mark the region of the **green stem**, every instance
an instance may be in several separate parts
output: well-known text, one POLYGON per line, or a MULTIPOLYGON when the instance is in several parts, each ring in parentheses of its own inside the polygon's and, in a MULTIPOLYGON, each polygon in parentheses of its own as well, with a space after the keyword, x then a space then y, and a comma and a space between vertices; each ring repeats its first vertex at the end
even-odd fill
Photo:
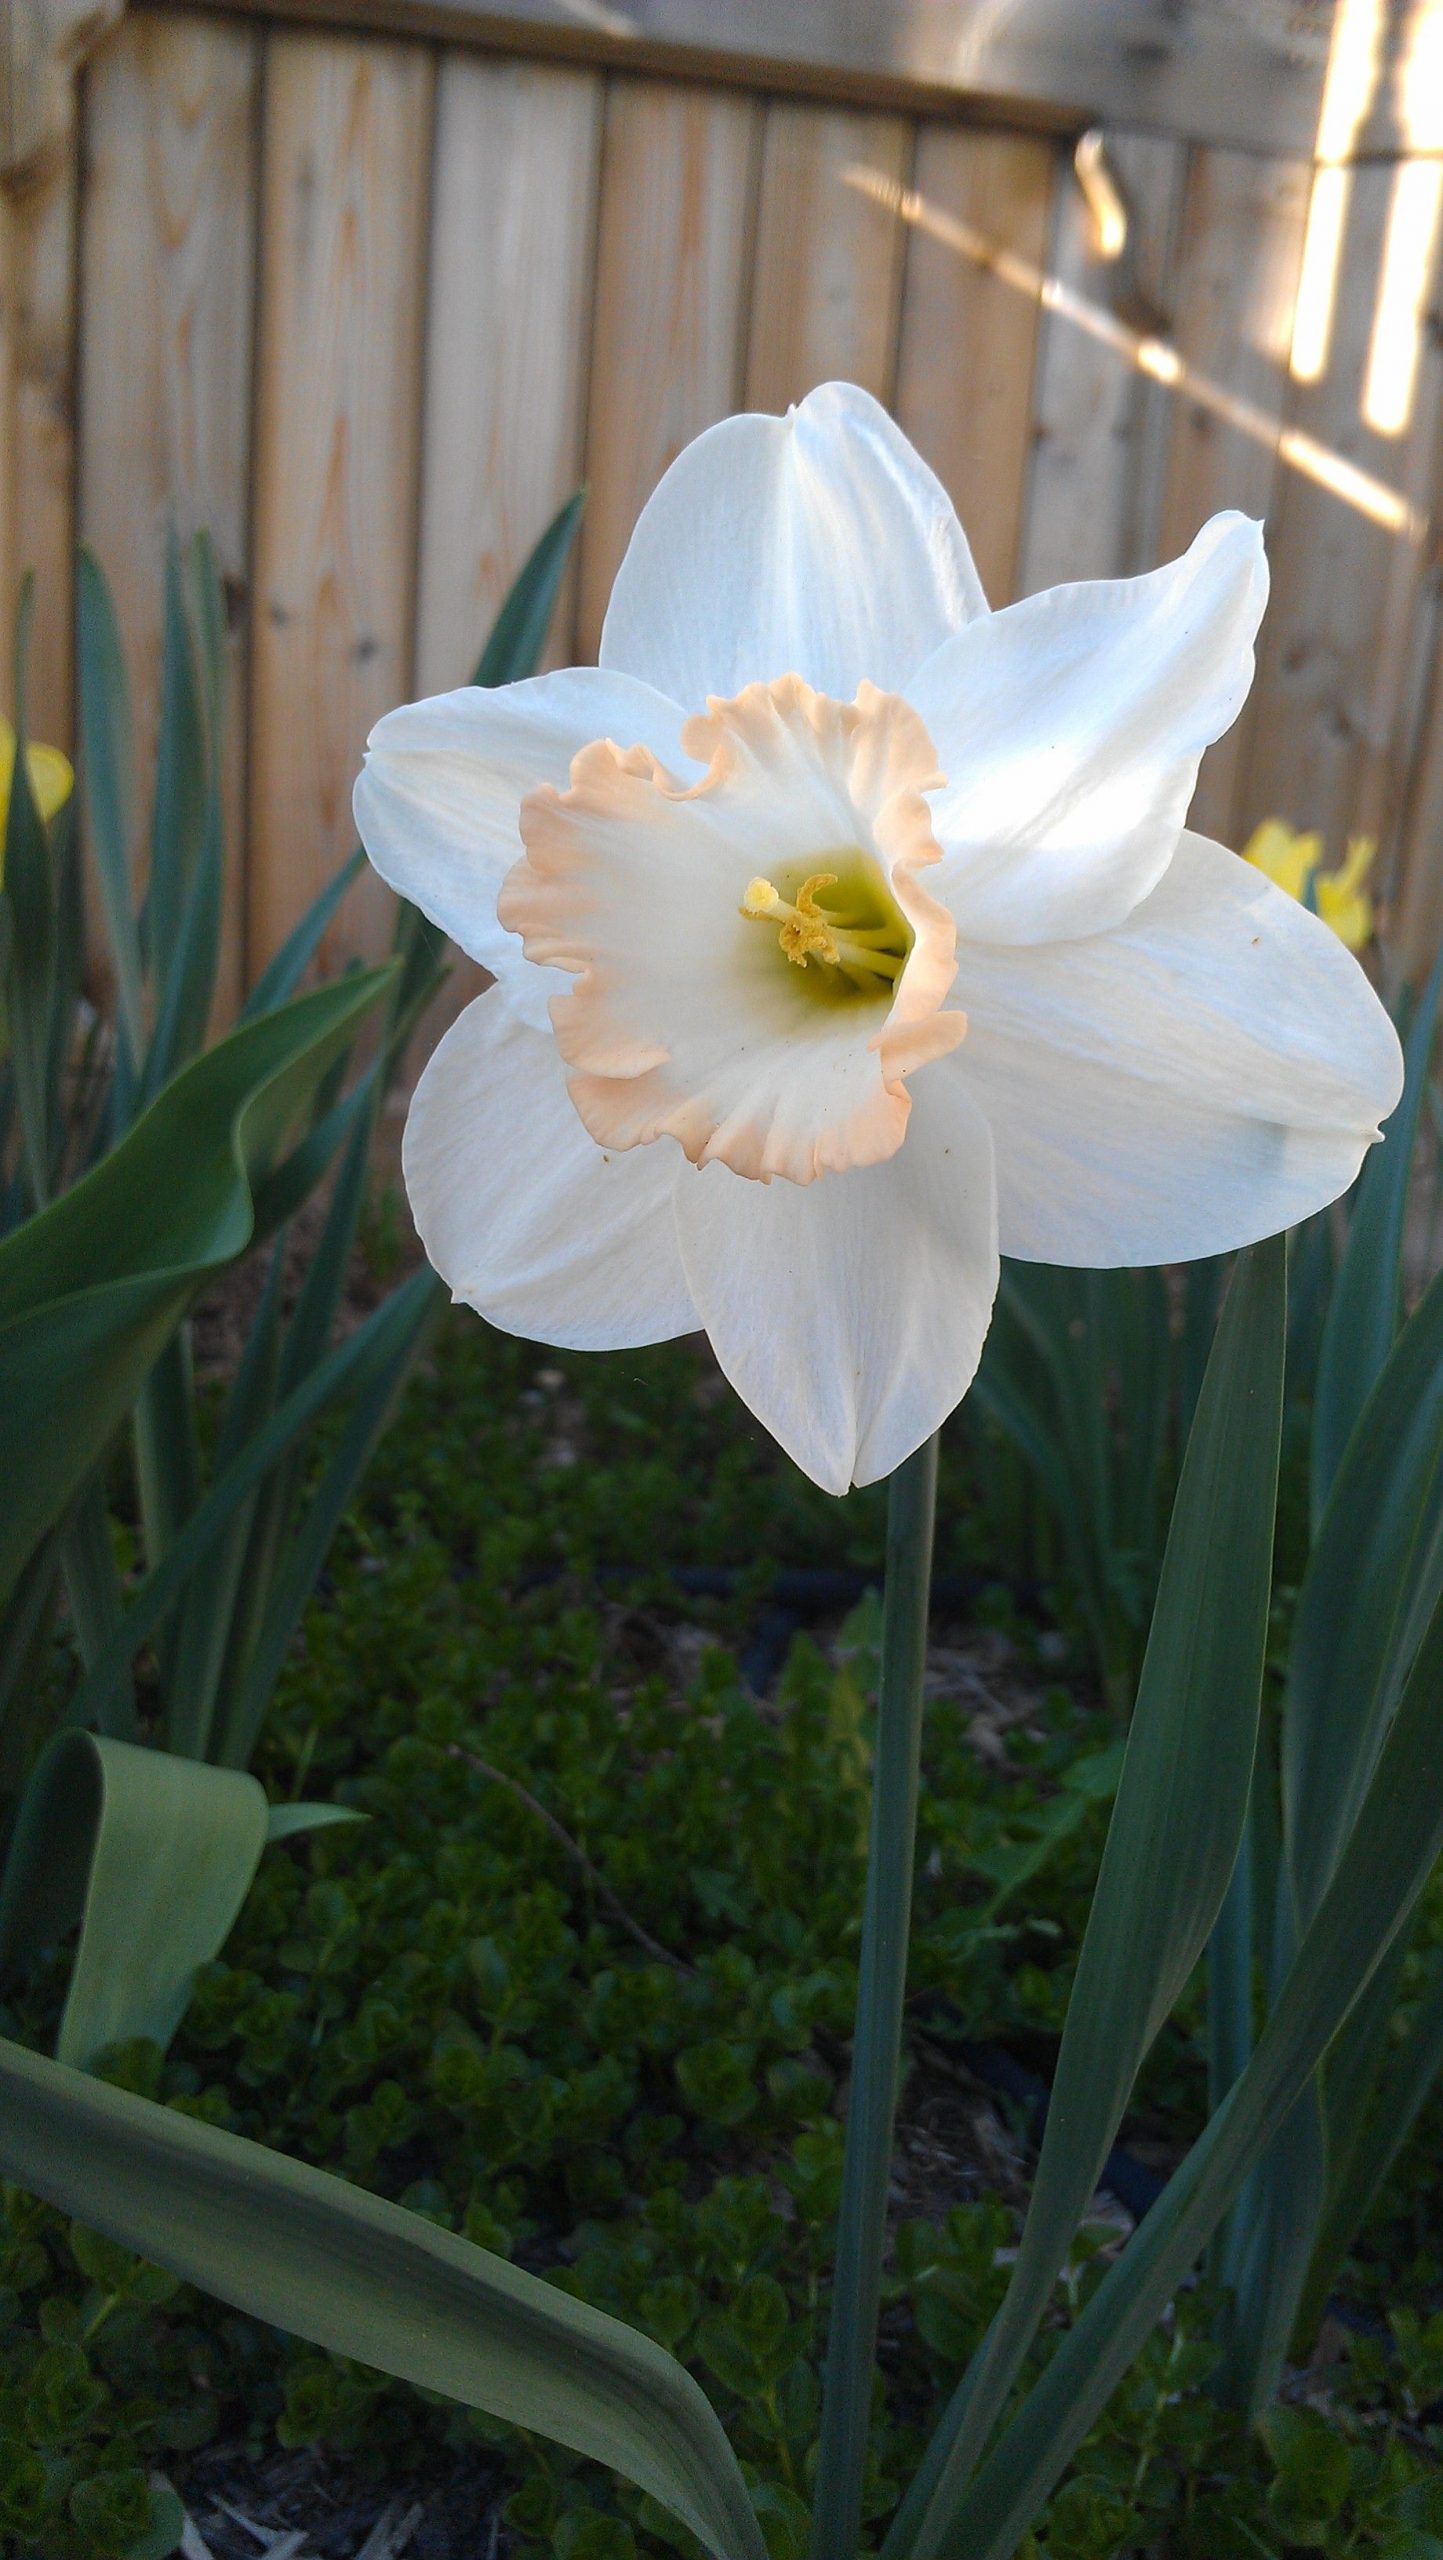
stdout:
POLYGON ((890 1482, 885 1593, 867 1880, 843 2177, 812 2535, 812 2560, 852 2560, 859 2543, 899 2065, 913 1872, 937 1463, 935 1437, 898 1468, 890 1482))

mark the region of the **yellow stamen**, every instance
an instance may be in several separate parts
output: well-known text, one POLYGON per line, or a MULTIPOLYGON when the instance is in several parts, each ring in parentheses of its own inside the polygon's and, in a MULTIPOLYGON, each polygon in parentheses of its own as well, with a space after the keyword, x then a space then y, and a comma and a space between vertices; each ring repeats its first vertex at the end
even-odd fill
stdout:
POLYGON ((826 965, 838 968, 859 987, 870 988, 877 979, 895 980, 907 956, 895 948, 895 931, 887 926, 864 927, 850 915, 827 916, 818 904, 821 892, 837 883, 838 874, 820 871, 806 878, 790 903, 760 874, 749 881, 740 912, 746 919, 776 922, 780 946, 790 962, 804 969, 813 956, 826 965))
POLYGON ((790 962, 804 968, 812 953, 835 966, 839 957, 835 935, 817 910, 817 891, 835 884, 836 874, 820 872, 809 877, 798 891, 795 904, 784 900, 770 882, 758 875, 749 883, 741 911, 748 919, 778 921, 780 945, 790 962))

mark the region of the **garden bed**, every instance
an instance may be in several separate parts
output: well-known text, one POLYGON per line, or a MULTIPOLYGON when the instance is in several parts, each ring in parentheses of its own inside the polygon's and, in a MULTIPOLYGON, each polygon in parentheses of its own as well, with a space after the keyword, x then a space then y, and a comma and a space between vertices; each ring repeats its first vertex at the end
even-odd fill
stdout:
MULTIPOLYGON (((258 1766, 273 1798, 332 1796, 368 1818, 270 1851, 222 1961, 207 1970, 168 2060, 141 2046, 112 2057, 110 2076, 396 2197, 652 2331, 714 2392, 742 2458, 782 2483, 764 2520, 777 2560, 799 2553, 806 2452, 814 2437, 863 1870, 876 1603, 802 1629, 761 1695, 741 1670, 785 1571, 845 1566, 862 1584, 881 1567, 881 1494, 830 1503, 777 1457, 693 1344, 591 1360, 536 1351, 453 1318, 382 1450, 282 1684, 258 1766), (678 1588, 677 1571, 725 1559, 738 1570, 720 1598, 678 1588)), ((175 2482, 213 2559, 463 2560, 551 2549, 563 2560, 618 2560, 688 2545, 655 2507, 577 2460, 269 2333, 67 2229, 50 2210, 11 2196, 1 2429, 36 2462, 0 2487, 12 2545, 62 2560, 142 2549, 131 2504, 139 2471, 175 2482), (95 2483, 80 2527, 42 2504, 60 2473, 95 2483)), ((1117 1732, 988 1507, 988 1447, 966 1411, 945 1436, 937 1573, 966 1603, 933 1618, 909 2068, 902 2101, 869 2506, 881 2516, 1001 2294, 1025 2202, 1030 2110, 969 2070, 967 2048, 991 2044, 1045 2080, 1056 2046, 1115 1776, 1117 1732)), ((1365 2339, 1340 2363, 1297 2377, 1265 2443, 1206 2397, 1208 2296, 1182 2295, 1051 2503, 1040 2547, 1051 2555, 1377 2549, 1410 2560, 1443 2548, 1430 2404, 1443 2386, 1443 2324, 1365 2339)), ((1426 2312, 1443 2257, 1443 2203, 1424 2125, 1351 2283, 1364 2314, 1426 2312)), ((1185 2001, 1155 2050, 1125 2135, 1163 2173, 1202 2123, 1205 2080, 1195 2010, 1185 2001)), ((1060 2285, 1043 2358, 1131 2224, 1103 2195, 1060 2285)), ((25 2041, 44 2043, 62 1988, 59 1962, 17 2018, 25 2041)))

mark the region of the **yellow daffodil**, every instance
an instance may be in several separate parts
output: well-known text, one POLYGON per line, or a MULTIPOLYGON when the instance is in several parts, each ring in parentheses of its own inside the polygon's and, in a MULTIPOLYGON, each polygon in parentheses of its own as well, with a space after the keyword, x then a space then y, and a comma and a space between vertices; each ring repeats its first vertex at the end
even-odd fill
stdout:
MULTIPOLYGON (((34 796, 43 818, 49 822, 69 797, 74 779, 71 764, 55 747, 34 742, 27 748, 27 767, 34 796)), ((16 735, 10 722, 0 715, 0 882, 3 882, 5 833, 7 828, 16 746, 16 735)))
POLYGON ((597 666, 393 710, 374 730, 355 808, 372 864, 496 974, 430 1059, 410 1112, 404 1166, 419 1233, 454 1293, 509 1330, 573 1348, 629 1347, 704 1328, 735 1389, 801 1467, 832 1492, 887 1475, 938 1426, 969 1386, 990 1320, 999 1256, 1108 1268, 1215 1254, 1289 1226, 1346 1189, 1401 1089, 1398 1039, 1361 969, 1314 914, 1183 823, 1202 754, 1242 707, 1267 581, 1259 527, 1232 513, 1204 525, 1186 556, 1142 578, 1065 586, 990 613, 950 500, 899 430, 862 390, 831 384, 786 416, 724 420, 684 451, 646 505, 613 589, 597 666))
POLYGON ((1362 834, 1350 837, 1344 862, 1332 871, 1321 870, 1323 845, 1319 834, 1294 831, 1281 819, 1265 819, 1254 831, 1242 856, 1299 904, 1312 908, 1351 952, 1361 950, 1372 937, 1374 928, 1372 902, 1363 885, 1376 853, 1376 839, 1362 834))

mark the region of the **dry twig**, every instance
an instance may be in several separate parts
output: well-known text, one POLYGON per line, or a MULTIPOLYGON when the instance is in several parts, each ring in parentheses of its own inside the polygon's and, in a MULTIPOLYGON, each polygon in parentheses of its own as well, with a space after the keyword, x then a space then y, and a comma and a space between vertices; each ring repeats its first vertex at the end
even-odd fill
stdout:
POLYGON ((512 1793, 551 1833, 571 1861, 587 1878, 609 1915, 651 1956, 686 1978, 694 1978, 694 1968, 660 1944, 626 1908, 592 1860, 551 1811, 519 1781, 467 1747, 454 1742, 446 1747, 448 1757, 459 1760, 484 1778, 512 1793))

